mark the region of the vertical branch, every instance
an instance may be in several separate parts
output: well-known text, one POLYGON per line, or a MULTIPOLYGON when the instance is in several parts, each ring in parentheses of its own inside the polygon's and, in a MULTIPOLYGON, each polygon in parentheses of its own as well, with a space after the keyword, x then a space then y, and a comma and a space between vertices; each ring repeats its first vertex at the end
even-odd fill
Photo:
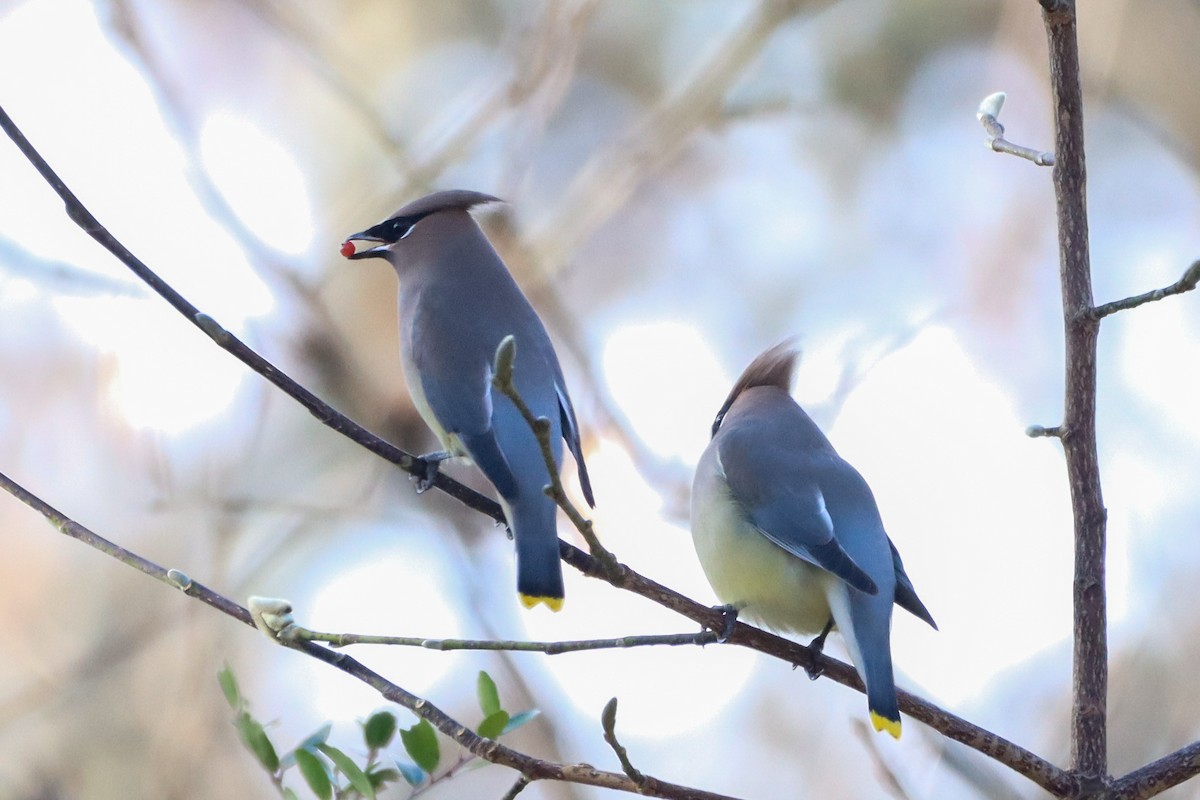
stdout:
POLYGON ((1075 538, 1073 683, 1071 765, 1084 779, 1103 780, 1107 774, 1106 727, 1107 667, 1105 569, 1106 512, 1103 505, 1097 451, 1095 415, 1098 320, 1092 317, 1093 300, 1090 271, 1086 203, 1086 182, 1082 110, 1075 3, 1061 0, 1042 0, 1044 21, 1048 37, 1050 68, 1055 114, 1055 162, 1053 180, 1056 198, 1065 335, 1066 386, 1062 438, 1070 485, 1075 538))

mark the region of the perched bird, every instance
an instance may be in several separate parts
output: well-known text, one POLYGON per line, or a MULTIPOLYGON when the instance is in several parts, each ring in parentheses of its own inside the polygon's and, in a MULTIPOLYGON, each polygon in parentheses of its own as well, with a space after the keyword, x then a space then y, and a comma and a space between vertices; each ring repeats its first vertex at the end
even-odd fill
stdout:
POLYGON ((797 353, 784 343, 759 355, 740 376, 712 424, 712 438, 697 466, 691 502, 691 526, 698 557, 718 598, 749 618, 778 631, 820 635, 811 645, 819 649, 833 626, 842 633, 852 660, 867 689, 868 706, 873 726, 899 738, 901 728, 890 650, 890 626, 893 601, 937 629, 933 619, 917 595, 884 528, 872 492, 860 474, 838 455, 828 440, 789 394, 797 353))
POLYGON ((384 258, 392 264, 400 279, 399 297, 401 364, 415 407, 446 449, 423 457, 431 468, 422 485, 428 487, 442 459, 464 455, 474 462, 495 488, 516 544, 518 592, 527 608, 543 602, 553 610, 560 610, 564 595, 554 501, 542 491, 549 482, 548 470, 536 437, 511 400, 491 386, 493 360, 499 343, 510 334, 516 343, 513 383, 533 414, 550 420, 552 448, 556 465, 561 465, 563 439, 577 463, 580 484, 588 504, 595 505, 581 449, 579 429, 556 354, 540 319, 468 210, 499 199, 476 191, 439 191, 410 203, 379 224, 348 237, 340 252, 349 259, 384 258), (356 249, 355 242, 375 243, 367 249, 356 249))

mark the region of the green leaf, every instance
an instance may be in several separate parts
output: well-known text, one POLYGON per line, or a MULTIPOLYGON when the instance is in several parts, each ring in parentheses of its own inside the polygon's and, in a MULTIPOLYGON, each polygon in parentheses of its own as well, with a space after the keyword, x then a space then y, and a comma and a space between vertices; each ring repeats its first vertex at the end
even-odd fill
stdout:
POLYGON ((373 787, 377 790, 384 788, 386 784, 396 782, 401 779, 401 774, 397 769, 385 768, 368 773, 368 777, 373 787))
POLYGON ((478 727, 477 732, 479 736, 490 739, 495 739, 502 733, 509 722, 510 718, 509 713, 503 710, 498 710, 484 719, 478 727))
POLYGON ((309 787, 320 800, 331 800, 333 793, 333 786, 325 764, 317 755, 307 749, 297 749, 295 753, 296 764, 309 787))
POLYGON ((477 695, 481 710, 485 717, 490 717, 502 709, 499 698, 498 690, 494 681, 487 672, 480 670, 477 680, 477 695))
POLYGON ((284 788, 283 793, 284 800, 299 800, 298 796, 292 789, 288 788, 284 788))
POLYGON ((377 750, 387 747, 394 736, 397 728, 397 721, 395 715, 388 711, 379 711, 369 717, 363 725, 364 735, 364 740, 368 748, 377 750))
POLYGON ((339 771, 349 780, 351 784, 361 795, 369 800, 374 800, 375 796, 374 788, 364 772, 352 759, 339 749, 327 744, 320 744, 317 749, 329 757, 339 771))
POLYGON ((397 761, 395 762, 399 771, 409 785, 413 787, 417 787, 424 783, 426 776, 425 772, 415 765, 397 761))
POLYGON ((227 663, 217 674, 218 680, 223 693, 230 707, 236 711, 241 709, 243 703, 234 673, 229 665, 227 663))
POLYGON ((427 720, 421 719, 417 724, 408 729, 400 731, 402 742, 407 752, 424 772, 432 774, 437 767, 440 758, 439 745, 434 728, 427 720))
POLYGON ((242 739, 247 748, 257 757, 259 761, 272 775, 279 769, 279 758, 262 725, 245 712, 241 712, 237 717, 236 724, 242 739))
POLYGON ((525 725, 541 714, 540 709, 530 709, 511 716, 508 722, 500 732, 501 736, 509 733, 525 725))

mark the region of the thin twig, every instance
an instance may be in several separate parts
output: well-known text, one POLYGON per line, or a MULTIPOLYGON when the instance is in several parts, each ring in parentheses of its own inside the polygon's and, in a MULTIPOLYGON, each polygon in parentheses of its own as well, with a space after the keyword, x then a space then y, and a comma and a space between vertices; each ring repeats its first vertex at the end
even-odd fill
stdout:
POLYGON ((501 798, 501 800, 513 800, 532 782, 527 776, 521 775, 501 798))
POLYGON ((1138 769, 1113 782, 1112 787, 1115 796, 1127 800, 1144 800, 1155 796, 1200 774, 1200 740, 1138 769))
POLYGON ((1169 286, 1157 289, 1135 296, 1103 304, 1090 309, 1089 315, 1094 319, 1100 319, 1119 311, 1132 309, 1150 302, 1158 301, 1170 296, 1184 293, 1194 290, 1200 282, 1200 259, 1191 264, 1180 279, 1169 286))
POLYGON ((493 368, 493 386, 510 399, 533 432, 539 444, 550 482, 545 491, 564 512, 588 544, 592 556, 598 560, 608 575, 618 577, 622 567, 612 553, 602 546, 594 532, 592 522, 584 517, 569 499, 562 484, 552 446, 553 429, 549 420, 543 417, 536 417, 518 392, 513 381, 516 352, 515 339, 510 335, 504 338, 497 347, 493 368))
POLYGON ((107 295, 141 297, 146 296, 142 285, 123 279, 114 278, 64 262, 36 255, 13 241, 0 236, 0 270, 14 276, 37 282, 51 283, 59 296, 88 296, 107 295))
POLYGON ((1061 426, 1052 426, 1048 427, 1035 424, 1027 427, 1024 433, 1031 438, 1039 438, 1043 437, 1064 439, 1067 435, 1067 431, 1061 426))
POLYGON ((367 644, 414 647, 438 651, 470 650, 482 651, 538 652, 550 655, 608 649, 623 649, 648 646, 702 646, 719 643, 717 634, 708 630, 692 633, 649 635, 636 635, 604 639, 556 641, 439 639, 416 637, 320 632, 296 627, 293 634, 300 639, 325 642, 336 648, 359 644, 367 644))
MULTIPOLYGON (((279 643, 324 662, 370 685, 388 700, 402 706, 424 719, 468 752, 487 761, 512 768, 531 779, 552 779, 665 798, 684 798, 700 800, 731 800, 727 796, 658 781, 651 787, 637 784, 624 775, 598 770, 586 764, 565 764, 545 761, 505 746, 492 739, 484 739, 425 699, 411 693, 374 672, 349 656, 318 644, 287 637, 273 637, 279 643)), ((228 598, 204 586, 178 570, 169 570, 99 535, 72 519, 0 472, 0 487, 40 514, 61 532, 119 560, 123 563, 178 589, 188 596, 248 625, 256 626, 251 612, 228 598)))
POLYGON ((634 767, 628 756, 627 750, 618 740, 615 733, 616 715, 619 700, 614 696, 608 702, 603 709, 601 717, 603 736, 605 741, 615 753, 622 767, 623 772, 639 786, 644 786, 648 781, 647 776, 634 767))
POLYGON ((1039 166, 1053 166, 1055 162, 1055 154, 1015 144, 1004 138, 1005 127, 997 120, 1006 96, 1003 92, 997 92, 987 97, 981 102, 976 114, 977 118, 987 133, 986 144, 995 152, 1009 154, 1030 161, 1039 166))

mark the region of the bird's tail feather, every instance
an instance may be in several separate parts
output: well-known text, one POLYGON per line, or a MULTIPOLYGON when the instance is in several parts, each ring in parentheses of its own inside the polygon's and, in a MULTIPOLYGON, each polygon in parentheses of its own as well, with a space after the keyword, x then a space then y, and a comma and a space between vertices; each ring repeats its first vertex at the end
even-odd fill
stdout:
POLYGON ((864 594, 839 583, 830 598, 831 610, 838 628, 842 633, 853 662, 865 685, 871 722, 876 731, 886 731, 898 740, 901 732, 901 724, 895 687, 893 667, 890 650, 890 633, 891 601, 895 586, 884 580, 881 593, 873 596, 864 594))
POLYGON ((516 547, 516 558, 518 589, 522 603, 528 608, 544 602, 551 610, 558 611, 563 604, 564 590, 556 523, 556 505, 539 492, 535 497, 518 499, 512 507, 511 520, 516 547))
POLYGON ((871 721, 876 731, 886 731, 898 740, 901 734, 901 724, 890 653, 887 648, 887 640, 883 639, 882 647, 871 648, 862 653, 863 662, 860 671, 866 685, 868 705, 871 721))

